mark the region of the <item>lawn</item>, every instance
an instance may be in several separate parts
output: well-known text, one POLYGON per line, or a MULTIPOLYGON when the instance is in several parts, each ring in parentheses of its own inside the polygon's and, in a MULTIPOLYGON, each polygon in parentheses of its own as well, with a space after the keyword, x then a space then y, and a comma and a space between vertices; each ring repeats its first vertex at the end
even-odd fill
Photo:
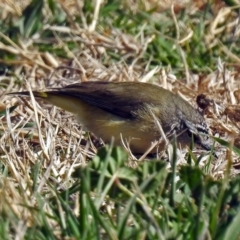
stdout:
POLYGON ((180 239, 240 239, 240 185, 239 170, 240 142, 239 131, 240 127, 239 52, 239 7, 236 1, 172 1, 176 4, 172 6, 166 1, 127 1, 123 0, 95 1, 35 0, 23 1, 5 0, 0 3, 0 97, 0 160, 0 239, 180 239), (175 144, 168 146, 165 151, 155 157, 137 156, 121 146, 106 145, 91 133, 85 131, 73 115, 49 104, 32 99, 6 95, 7 93, 32 89, 37 90, 64 86, 80 81, 137 81, 154 83, 178 94, 202 112, 210 128, 215 143, 213 147, 217 157, 192 144, 187 149, 177 149, 175 144))

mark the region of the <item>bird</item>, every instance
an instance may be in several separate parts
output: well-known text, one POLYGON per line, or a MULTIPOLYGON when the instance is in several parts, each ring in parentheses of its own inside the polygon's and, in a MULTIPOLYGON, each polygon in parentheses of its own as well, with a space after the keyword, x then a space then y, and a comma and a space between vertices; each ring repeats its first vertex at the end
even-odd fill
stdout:
MULTIPOLYGON (((151 149, 150 153, 156 153, 165 149, 166 143, 163 141, 164 137, 158 126, 162 129, 168 141, 172 142, 175 137, 178 147, 184 148, 189 145, 193 138, 195 143, 206 150, 210 150, 212 145, 212 137, 211 139, 209 128, 203 115, 188 102, 178 95, 155 84, 140 82, 118 82, 96 81, 86 81, 65 86, 61 88, 54 88, 44 91, 32 91, 34 97, 41 99, 76 115, 79 122, 87 131, 91 132, 106 143, 110 143, 113 139, 114 145, 121 145, 125 140, 133 153, 140 154, 145 153, 151 146, 153 142, 159 141, 158 146, 151 149)), ((30 96, 30 91, 9 93, 12 95, 30 96)))

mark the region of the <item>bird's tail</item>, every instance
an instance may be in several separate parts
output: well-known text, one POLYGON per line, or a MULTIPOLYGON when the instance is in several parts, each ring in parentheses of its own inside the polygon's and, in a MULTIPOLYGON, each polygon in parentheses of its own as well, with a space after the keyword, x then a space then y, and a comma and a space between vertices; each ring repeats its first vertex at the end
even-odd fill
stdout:
MULTIPOLYGON (((56 106, 73 113, 77 114, 85 111, 87 112, 89 107, 89 105, 86 106, 86 104, 78 98, 66 95, 60 94, 63 93, 57 90, 55 91, 49 91, 44 92, 34 91, 32 93, 34 96, 35 97, 43 100, 56 106)), ((28 91, 24 91, 22 92, 13 92, 8 94, 11 95, 26 96, 28 97, 30 96, 30 92, 28 91)))
MULTIPOLYGON (((41 99, 48 98, 48 96, 47 92, 42 92, 34 91, 32 92, 34 96, 34 97, 39 98, 43 98, 41 99)), ((22 92, 14 92, 8 93, 8 95, 12 95, 25 96, 30 96, 30 92, 28 91, 24 91, 22 92)))

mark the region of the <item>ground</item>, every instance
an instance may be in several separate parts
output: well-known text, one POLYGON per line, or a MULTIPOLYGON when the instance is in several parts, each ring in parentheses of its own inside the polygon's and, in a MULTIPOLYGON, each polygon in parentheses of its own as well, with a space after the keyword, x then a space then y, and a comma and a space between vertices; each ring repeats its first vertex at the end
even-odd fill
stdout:
POLYGON ((238 210, 239 196, 239 149, 239 75, 238 40, 239 36, 238 21, 238 4, 234 2, 217 1, 209 5, 203 1, 182 1, 180 5, 159 4, 155 1, 85 1, 36 1, 5 1, 0 3, 1 13, 0 51, 1 77, 1 142, 0 146, 1 168, 0 230, 1 239, 20 238, 59 238, 88 239, 93 235, 97 238, 124 239, 132 236, 141 238, 162 239, 178 238, 191 239, 195 236, 207 238, 225 238, 239 236, 236 224, 240 215, 238 210), (135 156, 118 148, 109 147, 98 150, 102 143, 91 134, 85 131, 72 115, 62 110, 42 102, 6 95, 10 92, 30 89, 37 90, 63 86, 80 81, 101 81, 136 81, 156 83, 180 95, 203 113, 216 140, 215 148, 219 155, 217 159, 200 155, 205 153, 198 148, 181 150, 169 157, 166 153, 159 161, 150 160, 144 156, 135 156))

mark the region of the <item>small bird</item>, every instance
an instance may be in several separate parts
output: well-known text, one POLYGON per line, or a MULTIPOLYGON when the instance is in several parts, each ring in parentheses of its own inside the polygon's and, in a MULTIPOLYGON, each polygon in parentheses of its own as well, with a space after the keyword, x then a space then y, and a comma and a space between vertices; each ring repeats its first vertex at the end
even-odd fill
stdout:
MULTIPOLYGON (((194 108, 186 101, 172 92, 154 84, 135 82, 97 82, 85 82, 69 85, 62 88, 55 88, 48 91, 33 91, 34 96, 77 115, 79 122, 89 131, 93 133, 107 143, 111 142, 114 137, 114 145, 121 145, 122 141, 127 141, 132 152, 138 154, 145 153, 149 148, 153 142, 157 141, 163 137, 159 127, 159 123, 168 140, 171 141, 175 134, 179 146, 182 147, 189 145, 193 136, 194 142, 207 150, 211 150, 212 140, 209 135, 209 129, 204 118, 200 112, 194 108)), ((164 149, 165 145, 164 141, 150 151, 154 153, 164 149)), ((29 96, 30 92, 15 92, 10 94, 29 96)))

